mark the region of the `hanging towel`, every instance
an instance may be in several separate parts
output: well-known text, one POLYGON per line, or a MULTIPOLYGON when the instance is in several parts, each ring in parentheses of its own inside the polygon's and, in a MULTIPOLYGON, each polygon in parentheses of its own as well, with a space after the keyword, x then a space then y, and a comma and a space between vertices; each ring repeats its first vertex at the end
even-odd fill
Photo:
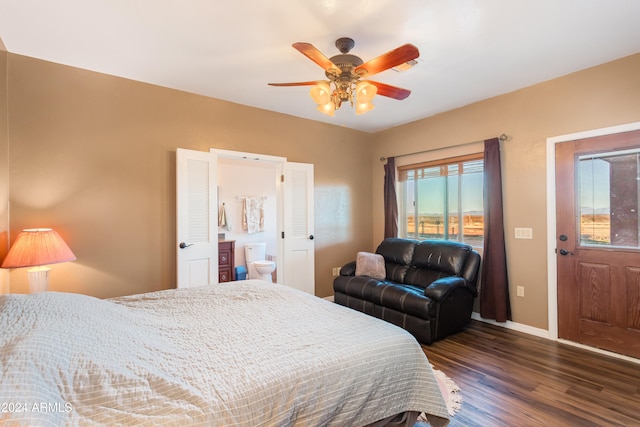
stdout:
POLYGON ((250 234, 264 231, 264 197, 245 197, 243 205, 243 229, 247 231, 250 234))
POLYGON ((218 226, 221 227, 226 228, 227 226, 227 221, 225 205, 223 202, 219 209, 218 220, 218 226))

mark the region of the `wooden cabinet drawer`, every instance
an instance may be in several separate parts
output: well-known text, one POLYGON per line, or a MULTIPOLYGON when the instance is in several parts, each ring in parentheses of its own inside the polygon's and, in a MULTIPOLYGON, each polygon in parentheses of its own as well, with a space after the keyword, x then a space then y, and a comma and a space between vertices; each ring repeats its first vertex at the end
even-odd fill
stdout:
POLYGON ((230 253, 227 251, 219 251, 219 266, 221 267, 230 265, 230 253))
POLYGON ((232 269, 219 269, 219 283, 228 282, 232 281, 233 280, 232 273, 232 269))
POLYGON ((232 281, 235 280, 234 261, 235 241, 219 241, 218 245, 219 283, 232 281))

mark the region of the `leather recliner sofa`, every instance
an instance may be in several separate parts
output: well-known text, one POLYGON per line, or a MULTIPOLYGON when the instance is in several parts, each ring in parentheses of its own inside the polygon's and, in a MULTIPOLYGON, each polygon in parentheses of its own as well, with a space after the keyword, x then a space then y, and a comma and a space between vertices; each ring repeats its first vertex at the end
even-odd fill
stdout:
POLYGON ((378 279, 363 275, 356 275, 357 266, 355 260, 342 267, 338 276, 334 280, 335 302, 390 322, 405 329, 416 337, 419 342, 428 344, 461 330, 470 322, 474 301, 478 293, 476 288, 480 263, 480 256, 471 246, 456 242, 437 240, 420 241, 397 238, 387 238, 378 246, 376 253, 384 258, 385 279, 378 279))

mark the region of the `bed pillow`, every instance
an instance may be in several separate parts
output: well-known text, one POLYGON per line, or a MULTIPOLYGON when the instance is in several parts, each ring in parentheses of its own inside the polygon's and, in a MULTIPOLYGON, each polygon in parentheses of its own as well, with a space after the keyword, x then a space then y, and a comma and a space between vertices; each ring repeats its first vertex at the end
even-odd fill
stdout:
POLYGON ((358 252, 356 259, 356 269, 355 276, 368 276, 382 281, 386 276, 385 261, 382 255, 366 252, 358 252))

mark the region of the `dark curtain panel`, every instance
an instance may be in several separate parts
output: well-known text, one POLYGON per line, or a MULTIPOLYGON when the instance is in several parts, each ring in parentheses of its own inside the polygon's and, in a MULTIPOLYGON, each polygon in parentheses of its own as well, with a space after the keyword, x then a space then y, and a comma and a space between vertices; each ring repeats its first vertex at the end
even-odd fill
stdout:
POLYGON ((384 238, 393 237, 397 237, 398 231, 398 212, 396 190, 396 178, 395 157, 389 157, 384 167, 385 172, 384 187, 384 238))
POLYGON ((484 162, 484 250, 481 277, 480 304, 480 314, 482 318, 493 319, 499 322, 504 322, 511 319, 511 314, 508 285, 503 216, 502 189, 500 152, 500 143, 498 138, 494 138, 485 141, 484 162))

